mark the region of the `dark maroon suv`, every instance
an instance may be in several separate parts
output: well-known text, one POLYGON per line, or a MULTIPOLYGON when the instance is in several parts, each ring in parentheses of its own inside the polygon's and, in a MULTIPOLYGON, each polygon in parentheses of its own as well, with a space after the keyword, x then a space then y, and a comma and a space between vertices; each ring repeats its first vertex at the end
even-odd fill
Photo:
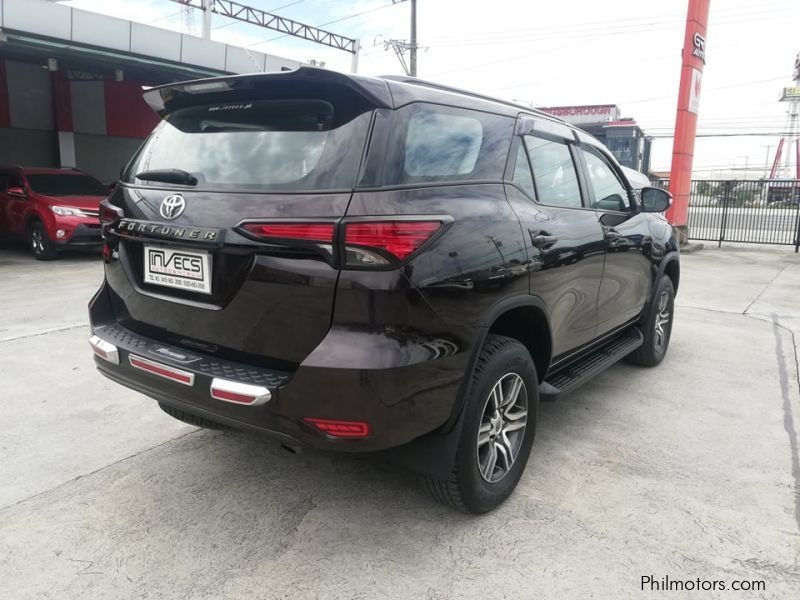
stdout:
POLYGON ((624 357, 640 365, 657 365, 667 352, 679 275, 678 249, 673 229, 662 215, 671 200, 666 192, 646 186, 635 190, 609 152, 596 139, 548 115, 524 107, 413 79, 359 77, 302 67, 294 71, 203 80, 150 89, 144 98, 164 118, 128 165, 117 188, 100 211, 106 238, 105 281, 91 303, 92 343, 99 371, 111 379, 154 398, 169 415, 202 427, 232 427, 272 436, 285 444, 351 452, 380 451, 423 474, 434 496, 465 511, 484 512, 503 502, 519 481, 532 446, 539 400, 554 400, 624 357))

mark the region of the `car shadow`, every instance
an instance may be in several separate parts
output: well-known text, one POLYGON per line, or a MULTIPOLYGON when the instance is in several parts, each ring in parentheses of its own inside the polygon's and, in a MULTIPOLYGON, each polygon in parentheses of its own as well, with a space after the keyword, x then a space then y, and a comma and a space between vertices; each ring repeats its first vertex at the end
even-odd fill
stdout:
MULTIPOLYGON (((475 517, 438 504, 427 492, 416 474, 390 463, 384 455, 329 452, 307 449, 295 454, 270 439, 247 433, 199 430, 154 452, 141 467, 142 487, 134 496, 148 495, 154 509, 167 506, 182 511, 187 522, 205 521, 220 502, 231 509, 215 527, 243 527, 233 516, 239 510, 251 511, 257 505, 264 514, 296 521, 299 516, 319 507, 326 513, 359 520, 359 528, 384 530, 386 518, 409 519, 408 513, 414 513, 413 520, 444 520, 456 526, 470 523, 475 517), (193 501, 187 506, 186 497, 189 492, 193 501)), ((590 384, 556 403, 541 403, 536 441, 532 456, 516 494, 493 514, 502 515, 515 510, 516 504, 529 502, 548 475, 539 472, 539 465, 547 465, 547 471, 559 468, 558 464, 569 451, 569 439, 592 437, 587 428, 604 428, 602 413, 612 401, 619 403, 619 398, 598 393, 590 384)), ((632 368, 616 366, 611 372, 621 369, 632 368)))
MULTIPOLYGON (((593 534, 563 512, 562 497, 580 493, 576 487, 584 475, 573 451, 581 439, 594 438, 615 419, 601 416, 613 403, 629 404, 616 392, 603 391, 590 384, 559 402, 542 405, 539 430, 532 458, 516 492, 503 506, 485 516, 466 515, 433 501, 413 474, 390 464, 379 455, 331 453, 306 449, 298 454, 288 453, 271 440, 247 433, 187 429, 183 435, 75 481, 58 496, 44 495, 27 509, 59 533, 57 548, 86 548, 79 558, 92 562, 92 572, 104 573, 103 585, 121 593, 145 582, 171 581, 173 597, 194 597, 193 590, 266 584, 291 589, 303 580, 314 586, 340 566, 345 576, 368 575, 374 569, 395 568, 418 576, 419 565, 440 564, 435 585, 454 586, 465 577, 465 564, 502 565, 539 555, 542 548, 557 552, 551 537, 558 527, 568 527, 576 543, 591 545, 593 534), (181 565, 179 578, 173 565, 181 565)), ((75 566, 52 557, 55 576, 74 572, 75 566)), ((47 554, 55 545, 42 537, 28 551, 47 554)), ((612 384, 621 383, 613 372, 621 368, 625 377, 636 372, 616 366, 607 378, 612 384)))
MULTIPOLYGON (((10 240, 0 240, 0 262, 5 261, 9 264, 29 261, 32 262, 37 262, 33 256, 27 245, 24 241, 10 240)), ((57 258, 51 262, 55 264, 62 263, 83 263, 96 261, 102 258, 101 250, 97 248, 71 248, 67 250, 59 252, 57 258)))

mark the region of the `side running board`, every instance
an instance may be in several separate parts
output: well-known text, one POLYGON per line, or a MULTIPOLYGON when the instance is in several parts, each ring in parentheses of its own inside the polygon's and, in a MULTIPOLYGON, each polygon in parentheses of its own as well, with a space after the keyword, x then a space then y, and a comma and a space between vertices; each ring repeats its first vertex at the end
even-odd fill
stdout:
POLYGON ((620 360, 642 345, 645 338, 638 328, 633 327, 582 357, 562 367, 547 377, 540 387, 540 401, 555 401, 562 395, 573 391, 601 372, 620 360))

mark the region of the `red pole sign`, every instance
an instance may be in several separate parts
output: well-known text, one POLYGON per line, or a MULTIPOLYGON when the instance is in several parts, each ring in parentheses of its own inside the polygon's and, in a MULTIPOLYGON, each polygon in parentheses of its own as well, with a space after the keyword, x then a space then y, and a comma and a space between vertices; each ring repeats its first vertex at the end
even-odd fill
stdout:
POLYGON ((710 0, 689 0, 684 43, 682 54, 682 63, 670 181, 670 191, 673 196, 673 204, 666 214, 669 221, 681 231, 681 240, 685 242, 694 148, 703 69, 705 62, 706 31, 708 19, 710 0))

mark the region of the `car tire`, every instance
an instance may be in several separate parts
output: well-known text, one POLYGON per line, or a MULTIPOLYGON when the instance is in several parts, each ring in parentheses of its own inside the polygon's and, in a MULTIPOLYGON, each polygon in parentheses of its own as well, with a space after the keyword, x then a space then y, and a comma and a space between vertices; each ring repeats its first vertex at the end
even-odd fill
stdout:
POLYGON ((645 318, 641 324, 644 336, 644 343, 626 358, 627 362, 642 366, 652 367, 658 365, 664 358, 668 349, 674 317, 674 287, 670 278, 664 274, 656 287, 652 303, 645 318))
POLYGON ((486 513, 503 503, 514 490, 525 468, 534 441, 538 398, 538 381, 535 366, 527 349, 516 339, 490 334, 482 347, 465 400, 463 420, 454 466, 447 480, 424 478, 427 489, 439 501, 467 513, 478 514, 486 513), (521 430, 518 425, 523 417, 525 421, 521 430))
POLYGON ((55 246, 50 239, 44 226, 41 221, 33 221, 29 227, 28 236, 29 246, 35 258, 41 261, 49 261, 57 258, 57 252, 55 246))
POLYGON ((170 406, 163 403, 159 403, 160 408, 167 414, 176 419, 190 425, 207 429, 216 430, 230 430, 230 428, 224 425, 183 411, 170 406))

